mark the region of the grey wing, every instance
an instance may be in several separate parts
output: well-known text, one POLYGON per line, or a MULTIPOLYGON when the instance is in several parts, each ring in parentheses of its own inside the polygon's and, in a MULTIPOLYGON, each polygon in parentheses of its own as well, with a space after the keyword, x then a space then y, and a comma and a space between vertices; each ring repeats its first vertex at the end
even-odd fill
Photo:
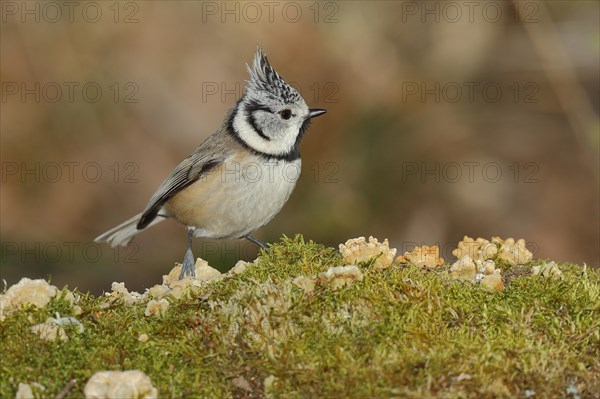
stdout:
POLYGON ((191 155, 179 164, 155 192, 148 203, 137 225, 137 229, 142 229, 152 222, 166 201, 168 200, 181 190, 196 181, 203 175, 223 162, 228 155, 228 151, 224 151, 214 140, 209 139, 204 143, 191 155))

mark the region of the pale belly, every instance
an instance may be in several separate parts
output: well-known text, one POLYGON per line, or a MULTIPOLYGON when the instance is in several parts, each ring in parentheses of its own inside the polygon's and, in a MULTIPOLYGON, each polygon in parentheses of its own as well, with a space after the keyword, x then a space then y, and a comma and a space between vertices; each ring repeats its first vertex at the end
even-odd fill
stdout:
POLYGON ((200 179, 181 191, 164 204, 164 210, 167 214, 185 225, 196 227, 195 236, 211 238, 238 238, 247 235, 270 221, 281 209, 293 191, 300 174, 301 164, 300 159, 292 162, 278 161, 265 161, 258 157, 251 156, 244 159, 233 159, 216 168, 200 179))

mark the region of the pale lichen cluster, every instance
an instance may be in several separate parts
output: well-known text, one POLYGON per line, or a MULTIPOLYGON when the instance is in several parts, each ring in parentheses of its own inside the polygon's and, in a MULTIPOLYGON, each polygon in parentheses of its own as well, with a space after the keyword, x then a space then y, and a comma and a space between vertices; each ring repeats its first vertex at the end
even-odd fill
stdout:
POLYGON ((326 271, 322 272, 315 276, 298 276, 292 282, 307 293, 311 293, 318 287, 327 288, 335 290, 352 285, 353 281, 362 281, 364 276, 358 265, 368 265, 377 270, 381 270, 389 268, 393 264, 397 249, 389 247, 389 243, 387 239, 380 243, 376 238, 370 236, 368 241, 363 237, 355 238, 347 240, 344 244, 339 244, 339 251, 344 261, 348 263, 347 265, 331 267, 326 271))
POLYGON ((476 239, 466 236, 464 236, 463 240, 458 243, 458 247, 451 253, 459 259, 451 265, 450 272, 450 276, 456 279, 467 281, 476 284, 480 284, 484 287, 492 291, 502 291, 505 286, 502 277, 502 271, 498 266, 498 262, 505 262, 512 266, 528 263, 532 260, 533 254, 527 249, 525 239, 520 239, 508 238, 504 240, 499 237, 492 237, 491 241, 480 237, 476 239))
MULTIPOLYGON (((205 260, 198 258, 195 264, 195 278, 188 277, 180 280, 179 276, 181 272, 181 265, 177 264, 168 274, 163 276, 163 283, 154 285, 146 290, 143 294, 127 290, 124 283, 112 283, 111 292, 106 293, 105 296, 110 302, 121 300, 128 305, 139 304, 146 304, 144 316, 156 316, 161 317, 166 315, 170 305, 169 299, 180 299, 186 296, 191 296, 198 292, 203 286, 210 282, 219 280, 223 277, 233 275, 244 267, 253 264, 241 261, 227 274, 222 274, 217 270, 209 266, 205 260)), ((104 306, 108 306, 107 302, 104 306)))
MULTIPOLYGON (((100 371, 95 373, 87 382, 84 388, 84 394, 86 399, 158 399, 158 391, 153 385, 149 377, 143 372, 139 370, 127 370, 125 371, 100 371)), ((36 382, 19 384, 15 399, 31 399, 39 397, 45 397, 46 387, 36 382)))
MULTIPOLYGON (((521 239, 492 237, 491 241, 480 237, 476 239, 466 236, 451 253, 459 259, 450 266, 450 277, 456 279, 478 284, 491 291, 502 291, 505 287, 500 268, 497 263, 503 262, 513 266, 528 263, 533 259, 533 254, 527 249, 525 240, 521 239)), ((371 262, 375 269, 384 269, 390 266, 396 253, 396 248, 390 248, 387 239, 382 243, 370 236, 368 243, 363 236, 356 239, 352 239, 340 245, 340 252, 345 261, 358 264, 371 262)), ((412 264, 426 270, 442 270, 446 262, 441 258, 439 247, 435 245, 429 246, 423 245, 406 252, 394 260, 398 264, 412 264)), ((534 266, 532 270, 534 275, 539 274, 543 276, 555 276, 560 274, 558 267, 550 265, 534 266)), ((311 282, 304 277, 300 277, 294 282, 307 291, 312 290, 311 282)))
POLYGON ((127 290, 124 283, 112 283, 111 287, 112 291, 105 294, 109 301, 121 300, 130 305, 137 303, 148 303, 146 311, 146 316, 164 313, 168 307, 162 299, 166 297, 170 297, 176 299, 180 299, 185 296, 193 295, 202 287, 209 282, 219 280, 225 276, 217 270, 209 266, 205 260, 198 258, 195 264, 195 278, 189 277, 179 280, 179 276, 181 272, 181 265, 177 264, 168 274, 163 276, 163 284, 157 284, 146 290, 143 294, 127 290), (164 310, 157 311, 158 307, 164 310))
POLYGON ((387 238, 380 244, 376 238, 370 236, 368 241, 363 237, 351 239, 342 244, 339 245, 339 250, 342 256, 347 263, 353 265, 368 262, 373 262, 373 267, 377 269, 385 269, 391 266, 397 251, 394 247, 390 249, 387 238))
POLYGON ((492 260, 482 260, 480 259, 474 260, 467 254, 465 254, 450 267, 450 276, 453 278, 474 283, 474 284, 479 283, 484 287, 493 291, 501 291, 504 289, 504 285, 501 274, 501 270, 496 268, 496 263, 492 260))
POLYGON ((563 273, 562 273, 555 261, 547 262, 542 262, 542 264, 532 267, 532 273, 534 276, 538 275, 543 277, 554 278, 561 278, 563 273))
POLYGON ((444 260, 439 255, 439 247, 436 245, 431 246, 423 245, 425 246, 416 247, 411 251, 405 253, 397 259, 398 263, 410 263, 422 268, 432 269, 444 265, 444 260))
POLYGON ((31 327, 31 331, 39 336, 41 340, 52 341, 58 339, 62 341, 68 341, 68 336, 65 331, 64 326, 71 325, 78 327, 76 329, 79 334, 84 332, 84 325, 74 317, 61 317, 58 313, 55 318, 50 317, 44 322, 31 327))
POLYGON ((456 258, 460 259, 467 255, 474 260, 486 260, 494 258, 498 251, 497 245, 493 244, 489 241, 480 237, 474 240, 472 237, 464 236, 463 240, 458 243, 458 248, 457 248, 451 252, 456 258))
POLYGON ((139 370, 129 370, 125 371, 101 371, 94 374, 85 385, 84 392, 86 399, 115 399, 119 398, 136 399, 156 399, 158 396, 158 390, 153 386, 149 377, 143 372, 139 370))
POLYGON ((170 304, 168 300, 164 298, 157 300, 151 299, 147 304, 145 312, 145 316, 149 316, 153 315, 158 316, 164 316, 169 308, 170 304))
MULTIPOLYGON (((61 292, 58 288, 41 279, 32 280, 28 278, 22 278, 18 283, 12 286, 4 293, 0 295, 0 322, 4 320, 11 312, 27 306, 34 306, 40 308, 44 307, 56 296, 61 292)), ((75 299, 72 293, 67 291, 64 298, 71 303, 75 303, 75 299)))
POLYGON ((29 383, 19 383, 16 395, 15 394, 15 399, 32 399, 38 397, 43 397, 44 392, 46 391, 46 387, 36 382, 29 383))
POLYGON ((314 291, 316 287, 320 287, 329 288, 335 290, 346 286, 350 286, 354 281, 362 281, 364 276, 358 266, 354 265, 331 267, 325 272, 320 273, 317 277, 312 277, 298 276, 292 281, 295 285, 303 289, 306 293, 310 293, 314 291))
POLYGON ((459 259, 465 255, 469 255, 469 257, 475 261, 480 260, 497 259, 505 261, 512 265, 523 264, 530 262, 534 255, 527 249, 525 239, 520 239, 516 240, 510 237, 504 240, 496 236, 492 237, 491 241, 480 237, 475 240, 468 236, 464 236, 463 240, 458 243, 458 248, 451 253, 459 259))

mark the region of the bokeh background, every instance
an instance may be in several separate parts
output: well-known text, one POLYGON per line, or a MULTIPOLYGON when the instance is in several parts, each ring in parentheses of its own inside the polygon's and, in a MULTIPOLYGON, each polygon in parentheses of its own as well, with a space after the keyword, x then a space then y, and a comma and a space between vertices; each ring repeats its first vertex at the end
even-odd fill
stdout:
MULTIPOLYGON (((254 234, 269 243, 301 232, 308 239, 336 246, 348 238, 371 235, 386 239, 401 252, 421 244, 439 244, 444 258, 452 261, 451 251, 464 235, 525 238, 535 257, 599 266, 599 245, 599 3, 595 1, 355 2, 132 2, 3 2, 1 26, 1 276, 11 285, 23 277, 51 277, 53 284, 97 292, 110 289, 111 281, 125 281, 128 288, 140 290, 154 284, 184 255, 187 231, 173 221, 159 224, 136 238, 133 246, 119 251, 91 243, 96 236, 142 210, 150 196, 175 165, 216 129, 241 92, 247 75, 244 64, 251 62, 256 46, 261 44, 275 68, 299 89, 309 105, 330 110, 313 123, 302 144, 303 175, 289 202, 271 223, 254 234)), ((256 247, 244 241, 195 240, 194 253, 225 271, 239 259, 254 260, 256 247)))

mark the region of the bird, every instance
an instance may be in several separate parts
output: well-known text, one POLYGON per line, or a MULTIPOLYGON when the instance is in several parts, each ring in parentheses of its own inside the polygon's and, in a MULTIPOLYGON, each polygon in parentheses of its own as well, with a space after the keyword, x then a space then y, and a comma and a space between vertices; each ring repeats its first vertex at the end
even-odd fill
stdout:
POLYGON ((193 237, 215 239, 246 239, 267 250, 268 246, 249 234, 272 220, 280 211, 289 198, 300 176, 301 164, 299 145, 312 119, 326 113, 326 109, 310 108, 297 90, 285 81, 270 64, 260 45, 255 52, 252 69, 247 63, 248 76, 242 96, 227 113, 220 127, 196 148, 194 152, 178 164, 153 194, 143 211, 97 237, 94 242, 109 244, 113 247, 128 245, 135 235, 167 219, 173 219, 188 228, 188 240, 179 279, 196 276, 192 248, 193 237))

